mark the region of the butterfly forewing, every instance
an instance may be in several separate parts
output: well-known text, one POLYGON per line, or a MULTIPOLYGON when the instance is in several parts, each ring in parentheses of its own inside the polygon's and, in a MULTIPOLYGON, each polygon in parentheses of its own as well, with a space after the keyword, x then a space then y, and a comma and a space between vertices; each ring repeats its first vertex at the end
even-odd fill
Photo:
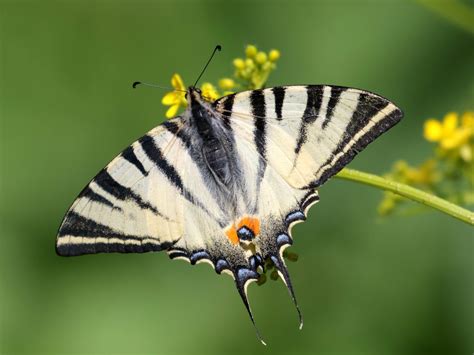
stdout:
MULTIPOLYGON (((159 156, 161 151, 174 137, 164 129, 158 126, 129 147, 117 157, 92 180, 81 193, 67 213, 59 230, 57 241, 57 250, 60 255, 77 255, 102 252, 137 252, 158 251, 167 248, 178 240, 183 234, 182 218, 184 203, 180 197, 179 188, 171 178, 160 160, 166 161, 164 156, 159 156)), ((170 156, 180 154, 172 151, 170 156)))
POLYGON ((404 114, 393 103, 378 95, 362 90, 342 87, 321 85, 277 87, 261 90, 263 98, 259 103, 265 125, 263 130, 255 125, 258 119, 254 114, 255 110, 252 106, 251 91, 237 94, 232 97, 233 106, 229 105, 227 96, 215 102, 217 109, 224 112, 231 112, 230 121, 254 121, 254 131, 259 133, 262 141, 266 141, 266 160, 293 186, 299 188, 317 187, 340 170, 353 159, 355 155, 381 134, 397 123, 404 114))

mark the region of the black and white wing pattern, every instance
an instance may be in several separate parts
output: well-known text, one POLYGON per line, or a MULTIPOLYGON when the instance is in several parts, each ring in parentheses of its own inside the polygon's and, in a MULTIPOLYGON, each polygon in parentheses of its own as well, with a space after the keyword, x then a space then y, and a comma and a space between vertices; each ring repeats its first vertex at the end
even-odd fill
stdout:
POLYGON ((105 252, 137 252, 158 251, 170 247, 182 233, 182 224, 178 221, 183 212, 182 201, 176 199, 174 191, 180 182, 173 178, 173 167, 169 164, 161 151, 171 141, 163 127, 156 127, 144 137, 126 149, 110 163, 84 188, 67 213, 59 230, 56 245, 57 254, 64 256, 69 256, 105 252))
POLYGON ((183 120, 178 117, 153 129, 126 149, 103 169, 83 190, 68 211, 59 229, 56 245, 57 254, 64 256, 70 256, 105 252, 140 253, 145 252, 167 250, 186 235, 186 247, 192 250, 206 247, 202 242, 212 230, 221 230, 223 213, 206 194, 197 194, 206 188, 196 171, 196 165, 176 136, 169 128, 178 130, 183 128, 183 120))
POLYGON ((259 155, 293 187, 300 189, 317 188, 346 165, 371 142, 398 122, 403 116, 402 111, 387 99, 370 92, 346 87, 323 85, 309 85, 307 86, 288 86, 243 92, 224 97, 215 102, 216 109, 232 122, 240 139, 253 140, 259 155))
POLYGON ((319 200, 317 188, 338 172, 372 141, 400 121, 403 115, 401 110, 385 98, 366 91, 344 87, 323 85, 287 86, 243 92, 221 98, 215 102, 214 106, 235 136, 236 147, 246 178, 246 188, 251 202, 246 213, 259 221, 259 229, 252 240, 258 260, 272 260, 288 288, 297 308, 295 297, 287 269, 282 256, 283 249, 292 244, 291 228, 293 224, 304 221, 311 206, 319 200))
POLYGON ((59 255, 68 256, 104 252, 142 252, 166 250, 171 259, 183 259, 192 263, 209 262, 218 274, 224 272, 233 276, 238 291, 253 322, 246 291, 249 283, 257 280, 266 260, 271 260, 285 283, 298 310, 301 326, 302 320, 282 253, 292 243, 291 228, 294 223, 305 221, 309 207, 319 200, 317 188, 351 161, 358 152, 401 119, 403 113, 391 102, 370 92, 334 86, 289 86, 243 92, 223 97, 212 104, 204 100, 199 90, 189 87, 187 96, 189 105, 183 115, 156 127, 126 149, 95 177, 80 194, 67 213, 59 230, 56 246, 59 255))

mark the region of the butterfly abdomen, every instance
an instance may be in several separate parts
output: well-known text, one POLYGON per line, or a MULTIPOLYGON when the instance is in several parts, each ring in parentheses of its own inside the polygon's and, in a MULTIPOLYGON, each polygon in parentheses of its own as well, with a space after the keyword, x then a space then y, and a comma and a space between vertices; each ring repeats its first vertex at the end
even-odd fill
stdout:
POLYGON ((207 142, 203 146, 203 154, 208 166, 211 171, 219 180, 222 184, 228 185, 231 181, 231 169, 228 158, 226 150, 223 145, 218 139, 214 139, 214 140, 207 142))

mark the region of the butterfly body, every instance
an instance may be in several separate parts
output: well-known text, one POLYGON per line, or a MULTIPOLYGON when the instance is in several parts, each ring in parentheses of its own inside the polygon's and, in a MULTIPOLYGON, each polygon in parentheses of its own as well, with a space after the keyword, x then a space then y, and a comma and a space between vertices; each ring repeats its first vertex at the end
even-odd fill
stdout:
POLYGON ((214 116, 211 111, 201 107, 199 116, 195 116, 197 109, 193 110, 189 120, 189 135, 197 135, 201 138, 199 143, 206 167, 213 176, 216 183, 228 193, 231 189, 231 185, 235 185, 237 177, 231 173, 236 171, 238 166, 237 158, 233 149, 234 143, 234 138, 229 134, 226 128, 218 117, 214 116))
POLYGON ((324 85, 278 87, 244 92, 225 96, 212 103, 205 100, 199 91, 191 87, 187 93, 189 106, 183 114, 156 127, 125 150, 91 181, 71 207, 60 227, 56 246, 58 254, 67 256, 101 252, 142 252, 166 250, 172 259, 184 259, 193 264, 203 261, 210 263, 218 274, 224 272, 231 275, 252 319, 246 292, 249 283, 258 279, 265 260, 271 261, 286 285, 295 304, 296 300, 282 253, 292 243, 291 226, 305 220, 310 206, 319 200, 317 188, 347 164, 372 141, 399 121, 403 114, 394 104, 380 96, 363 90, 324 85))

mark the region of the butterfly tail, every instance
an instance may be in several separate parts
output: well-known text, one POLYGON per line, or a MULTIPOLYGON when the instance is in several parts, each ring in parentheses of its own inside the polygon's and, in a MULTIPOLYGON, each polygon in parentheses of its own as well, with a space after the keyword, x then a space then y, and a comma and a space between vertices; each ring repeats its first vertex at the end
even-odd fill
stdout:
POLYGON ((252 270, 243 268, 238 270, 235 274, 235 281, 237 289, 240 295, 250 317, 255 329, 257 337, 262 344, 266 346, 267 344, 263 339, 257 327, 249 304, 247 294, 247 288, 250 283, 257 281, 259 274, 252 270))
POLYGON ((283 259, 278 255, 271 255, 271 259, 280 276, 286 285, 290 295, 292 299, 298 314, 299 320, 299 329, 301 330, 303 327, 303 317, 297 302, 293 287, 291 281, 288 270, 285 264, 283 259))

